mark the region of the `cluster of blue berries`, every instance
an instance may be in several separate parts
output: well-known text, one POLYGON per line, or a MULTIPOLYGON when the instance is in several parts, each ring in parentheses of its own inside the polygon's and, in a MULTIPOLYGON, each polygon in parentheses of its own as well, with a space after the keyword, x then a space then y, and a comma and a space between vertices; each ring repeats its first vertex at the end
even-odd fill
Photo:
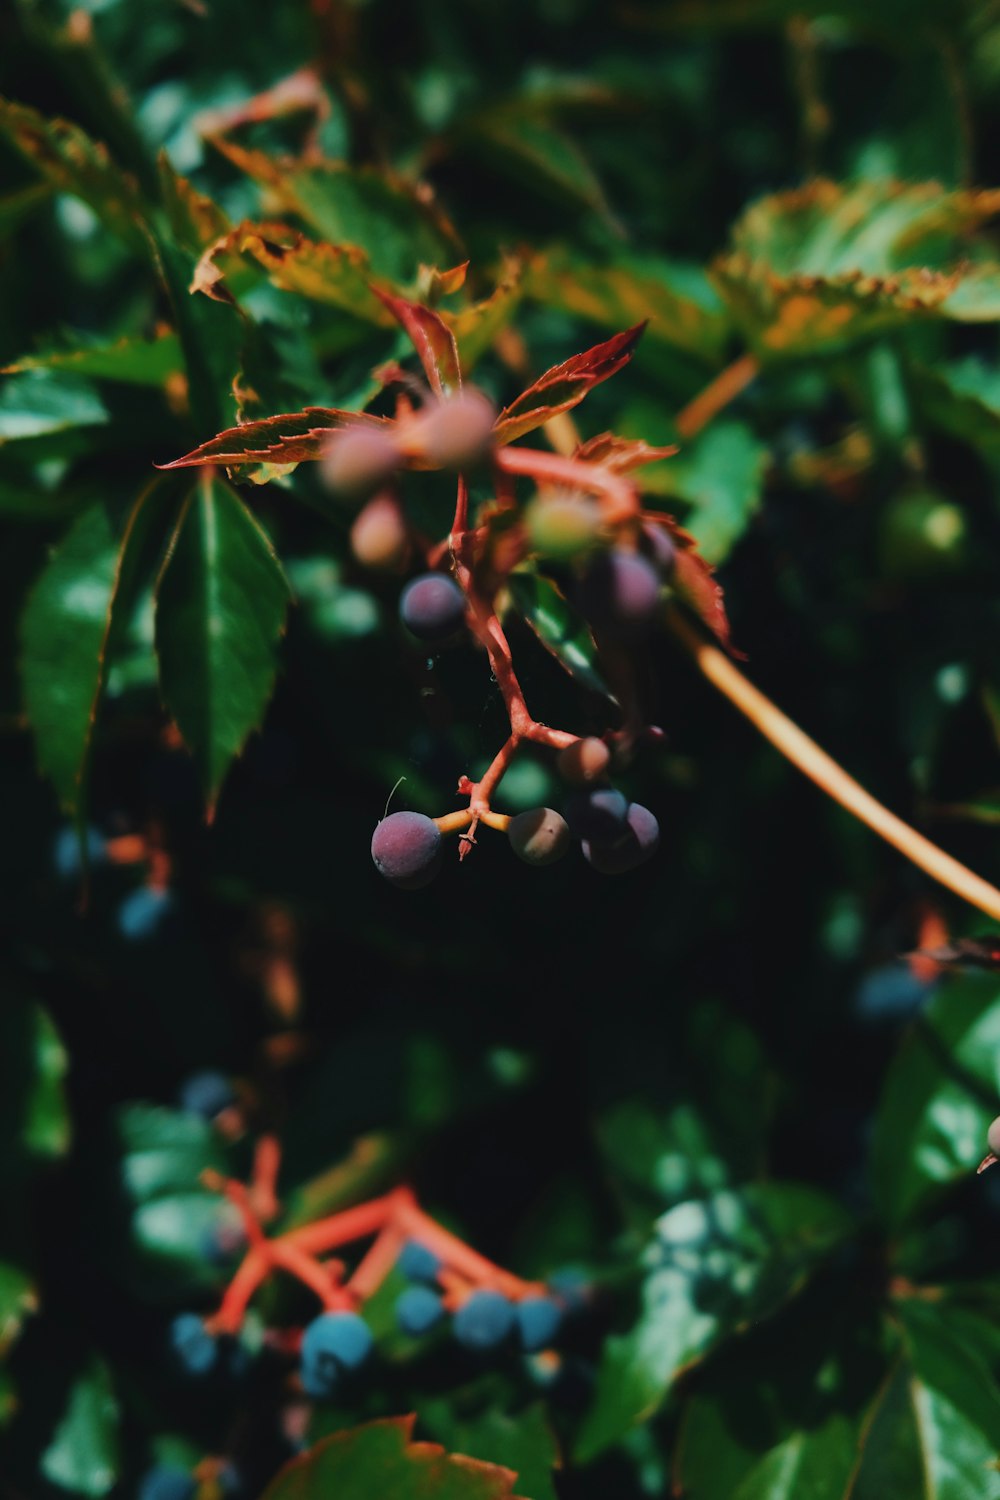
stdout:
POLYGON ((211 1333, 198 1313, 187 1312, 177 1315, 172 1321, 169 1331, 169 1349, 175 1368, 186 1377, 206 1381, 210 1379, 240 1380, 249 1368, 250 1358, 246 1347, 236 1337, 211 1333))
MULTIPOLYGON (((137 1500, 193 1500, 199 1490, 198 1480, 189 1470, 176 1463, 160 1463, 149 1469, 142 1478, 137 1489, 137 1500)), ((223 1500, 236 1500, 245 1493, 244 1484, 235 1466, 229 1460, 213 1464, 214 1473, 212 1483, 213 1493, 223 1500)))
MULTIPOLYGON (((174 899, 171 890, 157 886, 142 885, 127 893, 122 899, 117 911, 117 926, 122 937, 131 942, 138 942, 153 938, 164 930, 174 908, 174 899)), ((106 864, 108 856, 106 839, 98 829, 88 825, 81 834, 74 826, 65 826, 57 833, 53 848, 53 865, 59 877, 67 881, 81 879, 85 869, 95 870, 106 864)))
MULTIPOLYGON (((451 1330, 456 1342, 472 1352, 485 1353, 515 1341, 524 1352, 531 1353, 550 1346, 560 1331, 565 1308, 561 1300, 542 1294, 528 1296, 515 1302, 496 1290, 478 1289, 471 1293, 454 1313, 451 1330)), ((442 1324, 448 1314, 437 1288, 438 1274, 441 1268, 436 1256, 422 1245, 411 1241, 405 1246, 397 1264, 399 1269, 413 1283, 401 1293, 396 1305, 396 1319, 401 1330, 411 1336, 422 1336, 442 1324)))

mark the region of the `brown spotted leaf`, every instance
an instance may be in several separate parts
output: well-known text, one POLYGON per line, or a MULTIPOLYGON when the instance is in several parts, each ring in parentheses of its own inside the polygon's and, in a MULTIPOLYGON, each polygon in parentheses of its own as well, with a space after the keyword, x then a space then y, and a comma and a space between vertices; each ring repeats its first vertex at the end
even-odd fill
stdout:
POLYGON ((460 1455, 447 1453, 439 1444, 412 1441, 414 1416, 377 1420, 357 1428, 342 1430, 323 1440, 283 1469, 264 1493, 265 1500, 376 1500, 517 1500, 513 1470, 460 1455))
POLYGON ((233 302, 246 274, 246 261, 256 263, 278 288, 348 311, 359 318, 381 326, 391 326, 391 317, 370 287, 371 271, 367 254, 356 247, 314 241, 283 224, 243 222, 215 240, 202 252, 191 285, 192 292, 201 292, 215 300, 233 302))
POLYGON ((159 182, 165 212, 172 231, 178 243, 197 253, 230 230, 229 217, 215 201, 196 190, 191 182, 176 171, 165 152, 160 152, 157 162, 159 182))
POLYGON ((641 323, 548 370, 499 415, 496 426, 497 441, 506 444, 536 429, 556 415, 575 407, 594 386, 613 376, 629 362, 646 325, 641 323))
POLYGON ((233 467, 249 463, 289 465, 322 459, 332 433, 349 425, 386 426, 389 420, 368 414, 321 407, 308 407, 297 413, 276 415, 227 429, 180 458, 156 467, 167 469, 216 464, 233 467))
POLYGON ((143 225, 143 206, 137 183, 112 161, 105 146, 93 140, 79 127, 63 119, 49 119, 30 107, 0 98, 0 131, 42 174, 56 190, 78 197, 85 201, 105 226, 136 249, 146 252, 147 240, 143 225))
POLYGON ((1000 266, 970 259, 980 252, 970 234, 1000 212, 1000 192, 945 191, 939 185, 867 182, 844 185, 820 179, 794 191, 776 194, 751 205, 733 230, 731 251, 714 263, 713 279, 749 340, 761 354, 775 356, 834 351, 906 323, 931 317, 972 322, 993 321, 1000 317, 1000 266))

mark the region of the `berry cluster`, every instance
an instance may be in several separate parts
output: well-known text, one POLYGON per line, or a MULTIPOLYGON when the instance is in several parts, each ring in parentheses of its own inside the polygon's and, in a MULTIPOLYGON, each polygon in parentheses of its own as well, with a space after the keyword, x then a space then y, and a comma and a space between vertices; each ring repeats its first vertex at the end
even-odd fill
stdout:
MULTIPOLYGON (((641 804, 631 802, 606 779, 612 753, 606 742, 593 736, 570 742, 557 755, 557 767, 574 790, 567 801, 564 815, 549 807, 540 807, 509 817, 487 811, 479 814, 481 821, 506 832, 513 852, 527 864, 545 866, 566 855, 574 838, 579 839, 585 860, 601 874, 621 874, 636 868, 655 853, 659 845, 659 825, 654 815, 641 804)), ((379 822, 372 837, 371 854, 379 873, 392 884, 404 890, 418 889, 430 883, 442 865, 443 833, 462 825, 449 817, 436 820, 422 814, 404 811, 388 815, 379 822)))
POLYGON ((249 1185, 207 1173, 205 1181, 239 1209, 244 1222, 246 1250, 214 1317, 184 1311, 172 1320, 167 1338, 172 1366, 190 1380, 238 1380, 248 1367, 249 1355, 240 1335, 248 1305, 258 1288, 277 1270, 292 1274, 319 1298, 323 1310, 300 1331, 273 1330, 267 1342, 274 1351, 298 1353, 298 1386, 312 1400, 327 1400, 371 1359, 376 1342, 361 1309, 394 1270, 409 1282, 397 1299, 395 1313, 400 1332, 417 1339, 437 1331, 449 1319, 454 1342, 475 1356, 509 1348, 530 1356, 553 1347, 566 1317, 586 1305, 590 1291, 574 1272, 554 1276, 550 1284, 527 1283, 492 1263, 425 1214, 407 1188, 273 1237, 267 1237, 256 1205, 269 1195, 277 1213, 272 1189, 277 1164, 273 1139, 270 1149, 256 1157, 254 1179, 249 1185), (330 1253, 365 1238, 372 1241, 352 1272, 330 1253), (258 1179, 263 1171, 269 1177, 265 1194, 258 1179))

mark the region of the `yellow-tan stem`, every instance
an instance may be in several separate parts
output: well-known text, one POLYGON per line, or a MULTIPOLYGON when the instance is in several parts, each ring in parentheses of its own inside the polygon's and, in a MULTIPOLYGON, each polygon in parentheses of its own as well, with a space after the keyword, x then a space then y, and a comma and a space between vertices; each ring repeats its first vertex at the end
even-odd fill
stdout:
POLYGON ((827 793, 923 871, 993 919, 1000 922, 1000 891, 971 871, 885 808, 746 678, 720 649, 704 638, 675 607, 668 612, 668 626, 704 675, 786 758, 827 793))
POLYGON ((729 365, 685 407, 675 417, 675 427, 681 437, 689 440, 695 436, 722 410, 732 401, 756 378, 760 368, 757 358, 750 354, 745 354, 729 365))

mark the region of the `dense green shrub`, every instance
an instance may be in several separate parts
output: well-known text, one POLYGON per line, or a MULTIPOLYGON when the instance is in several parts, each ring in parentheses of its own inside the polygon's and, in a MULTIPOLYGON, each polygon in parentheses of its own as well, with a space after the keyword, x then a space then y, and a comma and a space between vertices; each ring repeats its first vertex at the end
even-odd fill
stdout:
POLYGON ((637 0, 633 3, 325 0, 247 7, 230 0, 15 0, 0 13, 0 503, 3 518, 4 999, 0 1008, 0 1486, 21 1497, 398 1496, 740 1500, 995 1500, 1000 1494, 1000 1172, 976 1176, 1000 1090, 998 771, 1000 189, 995 137, 1000 21, 977 0, 637 0))

